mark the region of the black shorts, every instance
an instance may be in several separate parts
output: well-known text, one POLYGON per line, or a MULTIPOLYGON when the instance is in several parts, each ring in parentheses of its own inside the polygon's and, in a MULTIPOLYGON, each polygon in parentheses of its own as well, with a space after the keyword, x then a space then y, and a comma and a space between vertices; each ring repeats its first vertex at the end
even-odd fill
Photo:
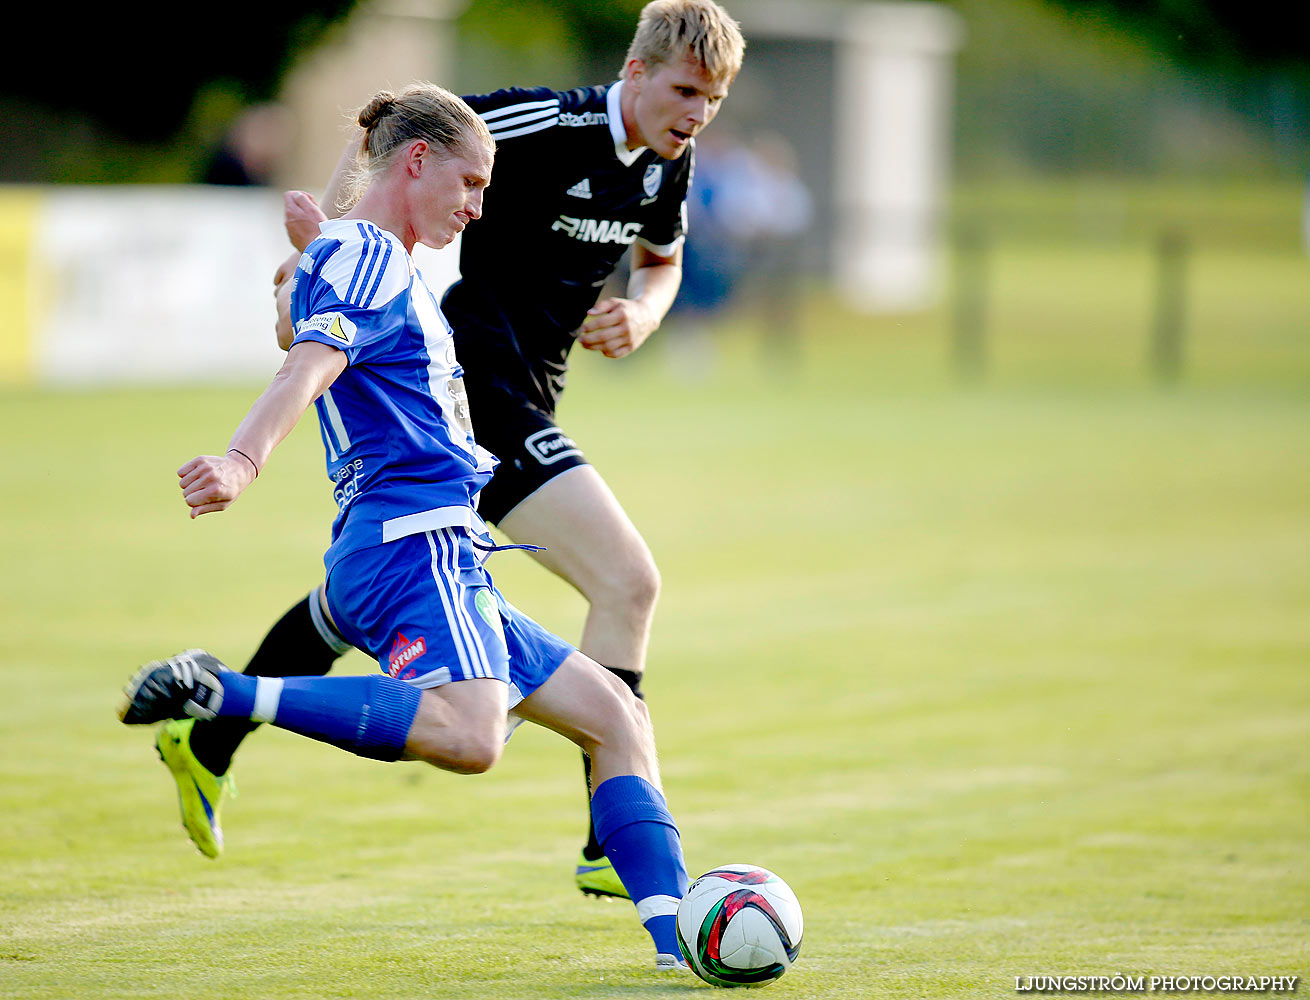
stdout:
POLYGON ((578 446, 555 425, 553 416, 520 397, 504 391, 492 391, 470 396, 475 438, 480 445, 496 455, 500 462, 491 480, 479 495, 478 512, 488 522, 496 524, 517 505, 554 477, 572 468, 588 463, 578 446))
POLYGON ((563 387, 567 355, 573 342, 572 334, 545 314, 517 320, 519 326, 532 329, 526 347, 501 302, 483 285, 461 280, 448 289, 441 306, 453 329, 457 356, 464 368, 464 383, 468 396, 475 440, 500 460, 492 479, 479 496, 478 511, 486 521, 498 524, 505 515, 552 478, 587 461, 578 448, 555 424, 554 405, 563 387))

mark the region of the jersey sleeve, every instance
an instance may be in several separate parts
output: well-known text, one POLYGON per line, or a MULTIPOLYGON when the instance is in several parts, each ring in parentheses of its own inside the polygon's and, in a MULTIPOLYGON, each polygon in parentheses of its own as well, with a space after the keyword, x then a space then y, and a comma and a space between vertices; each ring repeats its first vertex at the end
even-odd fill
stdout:
POLYGON ((559 124, 561 94, 546 87, 533 88, 509 88, 482 95, 468 95, 463 98, 483 120, 497 142, 549 130, 559 124))
POLYGON ((389 350, 403 329, 406 318, 409 271, 407 256, 385 237, 371 237, 343 242, 316 240, 300 258, 291 300, 291 315, 294 331, 292 345, 306 341, 319 342, 343 351, 350 366, 374 359, 389 350))
POLYGON ((694 144, 683 157, 669 165, 668 161, 664 161, 664 175, 655 201, 648 208, 649 216, 637 240, 655 253, 663 257, 671 256, 681 247, 688 229, 687 199, 694 170, 694 144))

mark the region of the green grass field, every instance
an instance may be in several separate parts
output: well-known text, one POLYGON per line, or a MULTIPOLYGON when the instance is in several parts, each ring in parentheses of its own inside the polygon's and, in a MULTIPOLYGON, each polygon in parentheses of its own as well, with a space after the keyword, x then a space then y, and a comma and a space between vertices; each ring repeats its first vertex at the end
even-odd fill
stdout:
MULTIPOLYGON (((1310 280, 1294 246, 1260 255, 1199 247, 1187 378, 1172 390, 1153 388, 1142 365, 1149 312, 1145 251, 1094 246, 1069 256, 1018 243, 998 255, 989 378, 957 387, 946 364, 946 312, 860 320, 819 296, 808 306, 801 364, 766 372, 748 320, 728 325, 715 368, 692 376, 657 345, 622 366, 582 356, 562 416, 646 533, 665 577, 647 684, 668 792, 694 872, 732 860, 768 865, 796 888, 808 921, 801 960, 769 995, 793 997, 1012 997, 1015 977, 1042 974, 1310 974, 1310 462, 1310 280)), ((143 732, 114 721, 116 692, 138 662, 200 644, 241 665, 269 624, 318 580, 331 510, 315 428, 305 423, 231 512, 189 522, 171 473, 193 453, 220 448, 258 387, 64 393, 15 388, 0 394, 5 443, 0 461, 0 996, 16 998, 654 998, 710 989, 692 978, 658 978, 630 906, 583 900, 570 883, 585 816, 577 752, 551 734, 521 728, 494 772, 473 778, 365 761, 280 731, 261 731, 238 758, 239 796, 225 812, 228 852, 216 863, 196 854, 178 825, 171 782, 143 732)), ((523 555, 502 553, 491 566, 511 600, 570 638, 581 624, 581 602, 523 555)), ((342 669, 373 669, 356 653, 342 669)))

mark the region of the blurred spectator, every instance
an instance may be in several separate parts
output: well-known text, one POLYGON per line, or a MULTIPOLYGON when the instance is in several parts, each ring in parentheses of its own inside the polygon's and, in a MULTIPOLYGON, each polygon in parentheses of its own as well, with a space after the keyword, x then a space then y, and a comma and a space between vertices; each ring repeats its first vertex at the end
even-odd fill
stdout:
POLYGON ((1310 254, 1310 173, 1307 173, 1303 211, 1302 230, 1303 228, 1303 242, 1306 252, 1310 254))
POLYGON ((797 173, 794 147, 777 132, 763 132, 754 136, 749 149, 743 151, 742 167, 737 172, 740 182, 733 186, 726 209, 732 219, 749 280, 749 294, 764 327, 764 347, 769 354, 794 355, 799 340, 800 288, 805 234, 813 218, 813 199, 797 173))
POLYGON ((678 296, 666 322, 669 327, 667 345, 676 366, 686 374, 703 374, 714 364, 712 326, 732 302, 743 264, 742 245, 737 233, 740 222, 732 205, 734 188, 750 182, 744 170, 745 151, 728 129, 720 127, 719 131, 697 137, 695 173, 687 201, 688 233, 683 249, 683 274, 678 296))
POLYGON ((747 146, 726 129, 711 136, 698 137, 696 171, 688 202, 688 236, 684 249, 682 288, 670 316, 672 331, 668 341, 676 362, 686 371, 703 371, 713 363, 712 328, 729 306, 746 300, 762 319, 765 348, 772 354, 795 352, 799 327, 799 284, 805 233, 813 216, 813 199, 796 172, 794 150, 785 138, 775 132, 758 133, 747 146))
POLYGON ((275 183, 277 172, 290 145, 292 118, 289 111, 280 104, 269 103, 252 106, 243 111, 229 127, 220 146, 211 154, 201 181, 206 184, 241 186, 269 186, 275 183))

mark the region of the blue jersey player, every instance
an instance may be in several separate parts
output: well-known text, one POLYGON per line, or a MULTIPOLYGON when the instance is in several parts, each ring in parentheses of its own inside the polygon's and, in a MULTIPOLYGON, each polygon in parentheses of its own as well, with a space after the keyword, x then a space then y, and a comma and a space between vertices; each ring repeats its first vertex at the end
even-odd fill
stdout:
MULTIPOLYGON (((640 695, 650 626, 660 579, 649 548, 606 483, 555 419, 573 344, 619 359, 641 345, 667 312, 680 285, 685 196, 692 180, 694 136, 712 120, 741 64, 743 42, 736 24, 713 0, 657 0, 644 9, 619 82, 571 90, 511 89, 465 98, 485 122, 498 147, 483 219, 461 239, 461 280, 447 293, 442 307, 450 319, 478 443, 501 459, 479 500, 478 512, 514 540, 542 543, 537 559, 584 594, 589 606, 579 647, 640 695), (600 300, 601 289, 627 251, 633 254, 627 295, 600 300)), ((201 852, 213 857, 222 849, 219 815, 232 755, 251 723, 199 723, 165 729, 158 748, 178 780, 185 824, 201 852)), ((270 632, 245 670, 250 674, 325 673, 350 644, 330 627, 317 591, 291 608, 270 632)), ((585 893, 626 896, 592 831, 576 867, 577 884, 585 893)), ((324 214, 307 194, 288 194, 289 232, 300 247, 317 237, 324 214)), ((325 202, 337 205, 338 171, 325 202)), ((283 327, 281 346, 290 344, 290 326, 283 327)))
POLYGON ((344 218, 327 223, 299 260, 290 306, 296 334, 285 364, 233 434, 227 454, 194 458, 177 473, 193 517, 227 508, 248 486, 312 401, 316 407, 337 507, 325 563, 324 610, 342 637, 375 657, 384 673, 350 677, 257 677, 230 671, 212 654, 194 649, 142 667, 129 683, 119 717, 130 725, 166 720, 231 718, 266 722, 380 760, 417 759, 457 773, 483 773, 499 759, 511 718, 539 723, 575 741, 593 760, 592 815, 601 840, 656 946, 656 968, 681 968, 673 917, 687 882, 678 833, 660 790, 652 731, 644 705, 616 677, 504 601, 484 568, 478 549, 491 544, 473 502, 490 477, 495 459, 475 442, 450 328, 409 255, 416 242, 442 247, 479 215, 495 146, 485 125, 461 99, 429 84, 377 95, 359 114, 368 181, 360 200, 344 218))

